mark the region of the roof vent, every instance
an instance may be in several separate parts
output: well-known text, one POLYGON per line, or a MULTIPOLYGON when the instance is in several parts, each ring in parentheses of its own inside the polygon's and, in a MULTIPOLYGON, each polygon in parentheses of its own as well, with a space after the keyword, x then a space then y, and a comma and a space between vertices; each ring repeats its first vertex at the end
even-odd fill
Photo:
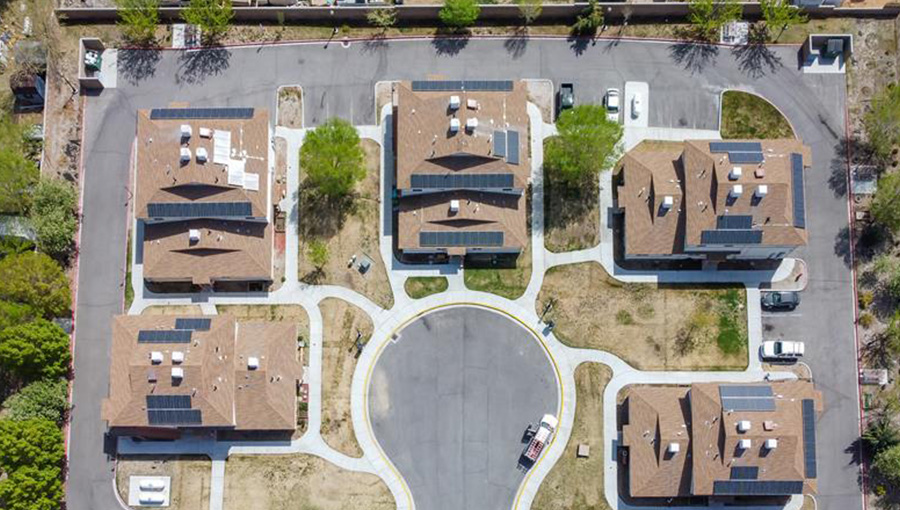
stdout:
POLYGON ((467 102, 467 107, 468 109, 477 110, 479 107, 477 100, 473 99, 468 99, 467 102))
POLYGON ((773 438, 770 438, 765 441, 765 448, 768 450, 773 450, 777 448, 778 443, 777 439, 773 438))
POLYGON ((474 131, 478 126, 478 119, 474 117, 472 117, 467 119, 466 124, 466 130, 469 131, 474 131))
POLYGON ((205 163, 208 159, 208 153, 205 147, 200 147, 196 149, 196 158, 199 163, 205 163))
POLYGON ((179 380, 183 379, 184 375, 184 370, 180 367, 173 367, 171 370, 171 376, 173 380, 179 380))
POLYGON ((761 199, 767 195, 768 191, 768 186, 763 184, 758 186, 754 194, 755 198, 760 199, 761 199))
POLYGON ((173 351, 171 355, 173 364, 174 363, 179 364, 183 362, 185 358, 184 353, 185 352, 179 351, 173 351))
POLYGON ((742 433, 747 432, 751 430, 751 422, 748 420, 740 420, 737 424, 737 430, 742 433))
POLYGON ((163 362, 163 353, 159 351, 152 351, 150 355, 151 363, 155 364, 159 364, 163 362))
POLYGON ((147 373, 147 379, 149 383, 153 383, 157 382, 157 378, 156 373, 154 370, 150 369, 147 373))
POLYGON ((200 127, 202 128, 199 128, 199 133, 200 137, 205 138, 212 138, 212 130, 209 128, 200 127))
POLYGON ((761 179, 765 177, 766 173, 765 174, 765 169, 761 167, 758 167, 754 172, 754 174, 756 178, 761 179))
POLYGON ((456 199, 452 200, 451 199, 450 208, 450 212, 452 213, 456 213, 459 211, 460 207, 460 201, 456 199))
POLYGON ((200 242, 200 233, 199 229, 189 229, 189 240, 191 244, 200 242))
POLYGON ((457 110, 460 108, 461 100, 460 102, 460 97, 456 95, 451 95, 449 101, 449 108, 452 110, 457 110))
POLYGON ((738 448, 742 450, 748 450, 752 447, 752 443, 750 439, 742 439, 738 441, 738 448))
POLYGON ((661 206, 662 210, 668 210, 672 208, 674 204, 674 201, 673 196, 667 195, 666 194, 663 199, 661 206))
POLYGON ((249 357, 248 360, 248 365, 247 365, 249 370, 255 370, 259 368, 259 359, 256 357, 249 357))
POLYGON ((740 167, 734 166, 729 174, 729 180, 738 180, 741 178, 742 174, 742 168, 740 167))
POLYGON ((770 420, 766 420, 764 421, 763 422, 763 429, 766 431, 772 431, 776 429, 777 425, 774 421, 770 420))
POLYGON ((676 454, 680 451, 680 447, 679 443, 674 442, 670 442, 668 445, 667 449, 667 453, 671 455, 675 455, 676 454))
POLYGON ((743 193, 743 189, 742 185, 738 184, 734 184, 736 185, 733 185, 731 190, 729 194, 730 198, 739 198, 743 193))
POLYGON ((450 133, 454 133, 458 132, 460 127, 460 123, 459 119, 453 117, 450 121, 450 133))
POLYGON ((191 151, 190 149, 186 147, 182 147, 180 150, 180 161, 182 164, 186 164, 190 162, 191 158, 191 151))
POLYGON ((192 128, 190 125, 186 124, 182 124, 180 127, 180 131, 182 139, 188 139, 191 137, 192 133, 192 128))

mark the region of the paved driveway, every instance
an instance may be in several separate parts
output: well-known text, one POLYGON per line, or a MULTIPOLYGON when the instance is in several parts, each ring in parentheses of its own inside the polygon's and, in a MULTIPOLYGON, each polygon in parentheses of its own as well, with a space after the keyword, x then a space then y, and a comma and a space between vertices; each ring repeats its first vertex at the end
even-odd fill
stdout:
POLYGON ((418 510, 509 509, 525 473, 517 466, 524 447, 523 434, 530 423, 536 424, 545 413, 557 414, 558 390, 555 372, 542 346, 528 331, 506 316, 479 308, 461 307, 437 311, 422 318, 403 329, 399 340, 385 348, 374 369, 369 389, 370 415, 376 439, 407 482, 418 510))
POLYGON ((84 153, 84 218, 77 314, 74 403, 67 499, 70 510, 110 510, 117 507, 112 491, 112 466, 103 452, 103 425, 99 418, 100 400, 106 395, 111 316, 121 311, 129 160, 135 129, 135 110, 180 101, 195 105, 274 107, 276 86, 295 83, 304 86, 305 123, 312 126, 336 114, 359 124, 374 124, 374 83, 380 80, 437 78, 539 78, 575 82, 577 102, 600 102, 607 87, 623 88, 626 81, 647 81, 653 100, 648 113, 650 126, 716 129, 719 95, 724 88, 741 88, 762 94, 785 112, 802 139, 813 148, 813 167, 807 184, 810 245, 804 253, 813 275, 799 321, 792 326, 803 329, 812 344, 808 357, 825 397, 826 411, 819 424, 819 507, 828 510, 853 510, 861 507, 851 444, 857 438, 856 369, 850 314, 852 299, 850 272, 842 259, 847 247, 840 232, 847 227, 847 201, 829 189, 832 161, 841 162, 835 150, 844 132, 844 78, 836 75, 804 75, 797 70, 797 47, 734 51, 682 44, 602 41, 577 47, 564 40, 472 40, 465 43, 414 41, 355 43, 349 46, 313 44, 195 52, 120 52, 118 88, 87 99, 84 153))

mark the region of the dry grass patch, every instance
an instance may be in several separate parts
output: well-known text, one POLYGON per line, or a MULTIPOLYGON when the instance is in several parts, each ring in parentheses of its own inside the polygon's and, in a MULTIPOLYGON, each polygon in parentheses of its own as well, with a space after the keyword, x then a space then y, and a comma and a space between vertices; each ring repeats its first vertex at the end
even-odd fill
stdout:
MULTIPOLYGON (((357 186, 351 199, 325 204, 311 198, 305 200, 305 192, 301 190, 300 209, 300 234, 299 267, 300 279, 306 283, 338 285, 349 288, 364 295, 380 306, 387 308, 393 307, 393 297, 384 262, 381 257, 379 244, 380 206, 380 146, 372 140, 364 139, 360 142, 364 150, 367 175, 357 186), (327 250, 327 262, 319 271, 311 261, 309 251, 315 240, 324 243, 327 250), (356 257, 357 264, 365 255, 373 262, 366 274, 361 274, 355 267, 348 267, 351 258, 356 257)), ((301 168, 301 180, 305 177, 301 168)))
POLYGON ((185 456, 123 456, 118 458, 116 466, 116 484, 119 495, 126 504, 128 500, 129 482, 130 476, 169 476, 171 485, 169 510, 195 510, 208 508, 209 502, 211 471, 211 462, 207 457, 185 456))
POLYGON ((603 393, 611 377, 611 371, 604 365, 593 363, 583 363, 576 368, 575 375, 577 398, 576 410, 572 432, 563 455, 554 466, 539 488, 532 507, 541 510, 605 510, 609 508, 604 495, 603 393), (591 455, 587 458, 577 458, 576 453, 579 444, 589 445, 591 455))
POLYGON ((198 305, 159 305, 145 308, 141 313, 141 315, 203 315, 202 308, 198 305))
POLYGON ((301 336, 307 337, 309 330, 309 321, 307 311, 300 305, 216 305, 217 312, 222 315, 228 314, 234 316, 238 322, 245 322, 276 321, 297 322, 301 336))
POLYGON ((408 277, 404 284, 405 291, 412 299, 420 299, 430 295, 443 292, 447 290, 449 284, 446 277, 408 277))
POLYGON ((465 267, 464 272, 464 283, 467 289, 492 293, 510 299, 517 299, 523 295, 529 283, 532 273, 531 241, 527 245, 515 262, 515 267, 465 267))
POLYGON ((599 349, 615 354, 637 368, 647 370, 739 370, 747 367, 746 293, 740 288, 710 287, 659 286, 648 284, 624 284, 611 278, 599 264, 591 262, 552 268, 546 275, 535 307, 540 314, 546 303, 553 299, 553 308, 544 319, 556 322, 555 333, 560 340, 573 347, 599 349))
POLYGON ((278 89, 278 100, 277 125, 298 129, 303 127, 302 88, 299 86, 285 86, 278 89))
POLYGON ((361 343, 367 342, 373 333, 373 325, 371 319, 360 309, 342 300, 330 298, 320 302, 323 324, 322 397, 322 421, 321 434, 327 444, 340 452, 353 457, 361 457, 363 453, 357 441, 352 424, 350 408, 352 376, 357 362, 357 352, 356 343, 358 334, 361 343))
MULTIPOLYGON (((597 185, 589 185, 578 187, 569 186, 557 179, 554 173, 544 170, 544 201, 545 221, 544 242, 547 249, 553 252, 564 252, 591 248, 599 243, 600 221, 599 190, 597 185)), ((544 140, 545 151, 552 138, 544 140)))
POLYGON ((231 455, 227 461, 225 474, 224 505, 225 510, 357 510, 392 510, 397 507, 387 486, 376 475, 346 471, 318 457, 304 454, 290 455, 231 455))

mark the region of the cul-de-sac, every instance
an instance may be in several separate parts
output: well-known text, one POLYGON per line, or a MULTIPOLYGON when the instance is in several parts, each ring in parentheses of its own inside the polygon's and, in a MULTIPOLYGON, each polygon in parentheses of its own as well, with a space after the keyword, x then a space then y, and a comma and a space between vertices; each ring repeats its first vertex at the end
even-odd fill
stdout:
POLYGON ((900 504, 900 2, 874 0, 0 0, 0 510, 638 510, 642 509, 893 510, 900 504))

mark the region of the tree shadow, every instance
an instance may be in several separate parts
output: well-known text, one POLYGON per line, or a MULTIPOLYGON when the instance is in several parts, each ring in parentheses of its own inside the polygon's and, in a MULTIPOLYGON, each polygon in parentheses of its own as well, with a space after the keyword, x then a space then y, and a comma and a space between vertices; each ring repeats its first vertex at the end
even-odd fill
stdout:
POLYGON ((670 58, 676 63, 683 66, 685 70, 689 71, 693 74, 701 73, 706 67, 714 62, 719 53, 719 47, 708 43, 689 41, 671 44, 669 47, 670 58))
POLYGON ((439 56, 455 56, 467 46, 470 38, 470 33, 467 31, 451 31, 443 29, 439 29, 436 33, 431 43, 436 52, 439 56))
POLYGON ((504 42, 504 47, 513 59, 518 59, 523 55, 527 47, 528 42, 527 27, 522 26, 516 28, 510 36, 504 42))
POLYGON ((137 49, 121 49, 118 53, 118 70, 126 79, 130 84, 135 85, 146 79, 151 78, 155 75, 156 66, 161 58, 161 50, 158 48, 141 48, 137 49))
POLYGON ((586 181, 581 185, 570 185, 556 177, 553 171, 544 171, 544 216, 545 220, 544 229, 545 233, 557 230, 562 231, 570 226, 587 222, 590 215, 599 214, 597 210, 599 191, 596 179, 586 181))
POLYGON ((843 226, 835 237, 834 248, 834 254, 842 259, 845 265, 849 268, 851 265, 851 234, 849 226, 843 226))
POLYGON ((319 193, 314 187, 303 184, 300 188, 299 196, 298 213, 300 220, 298 224, 298 233, 302 239, 311 239, 315 238, 328 239, 338 234, 342 228, 349 214, 354 211, 355 203, 354 197, 350 195, 338 197, 332 197, 319 193))
POLYGON ((386 36, 383 32, 375 35, 363 42, 363 53, 376 53, 382 51, 387 48, 388 45, 386 36))
POLYGON ((209 47, 204 49, 183 51, 179 58, 179 68, 176 74, 176 82, 180 83, 197 84, 203 83, 210 76, 220 74, 229 68, 231 52, 222 47, 209 47))
POLYGON ((768 32, 763 28, 755 26, 751 26, 747 44, 733 48, 732 54, 738 62, 740 70, 753 78, 761 78, 770 72, 774 72, 783 65, 781 58, 772 52, 767 43, 768 32))
POLYGON ((587 48, 589 44, 594 45, 596 44, 596 40, 593 36, 581 35, 574 33, 567 37, 567 42, 569 42, 570 48, 577 56, 581 56, 587 48))

